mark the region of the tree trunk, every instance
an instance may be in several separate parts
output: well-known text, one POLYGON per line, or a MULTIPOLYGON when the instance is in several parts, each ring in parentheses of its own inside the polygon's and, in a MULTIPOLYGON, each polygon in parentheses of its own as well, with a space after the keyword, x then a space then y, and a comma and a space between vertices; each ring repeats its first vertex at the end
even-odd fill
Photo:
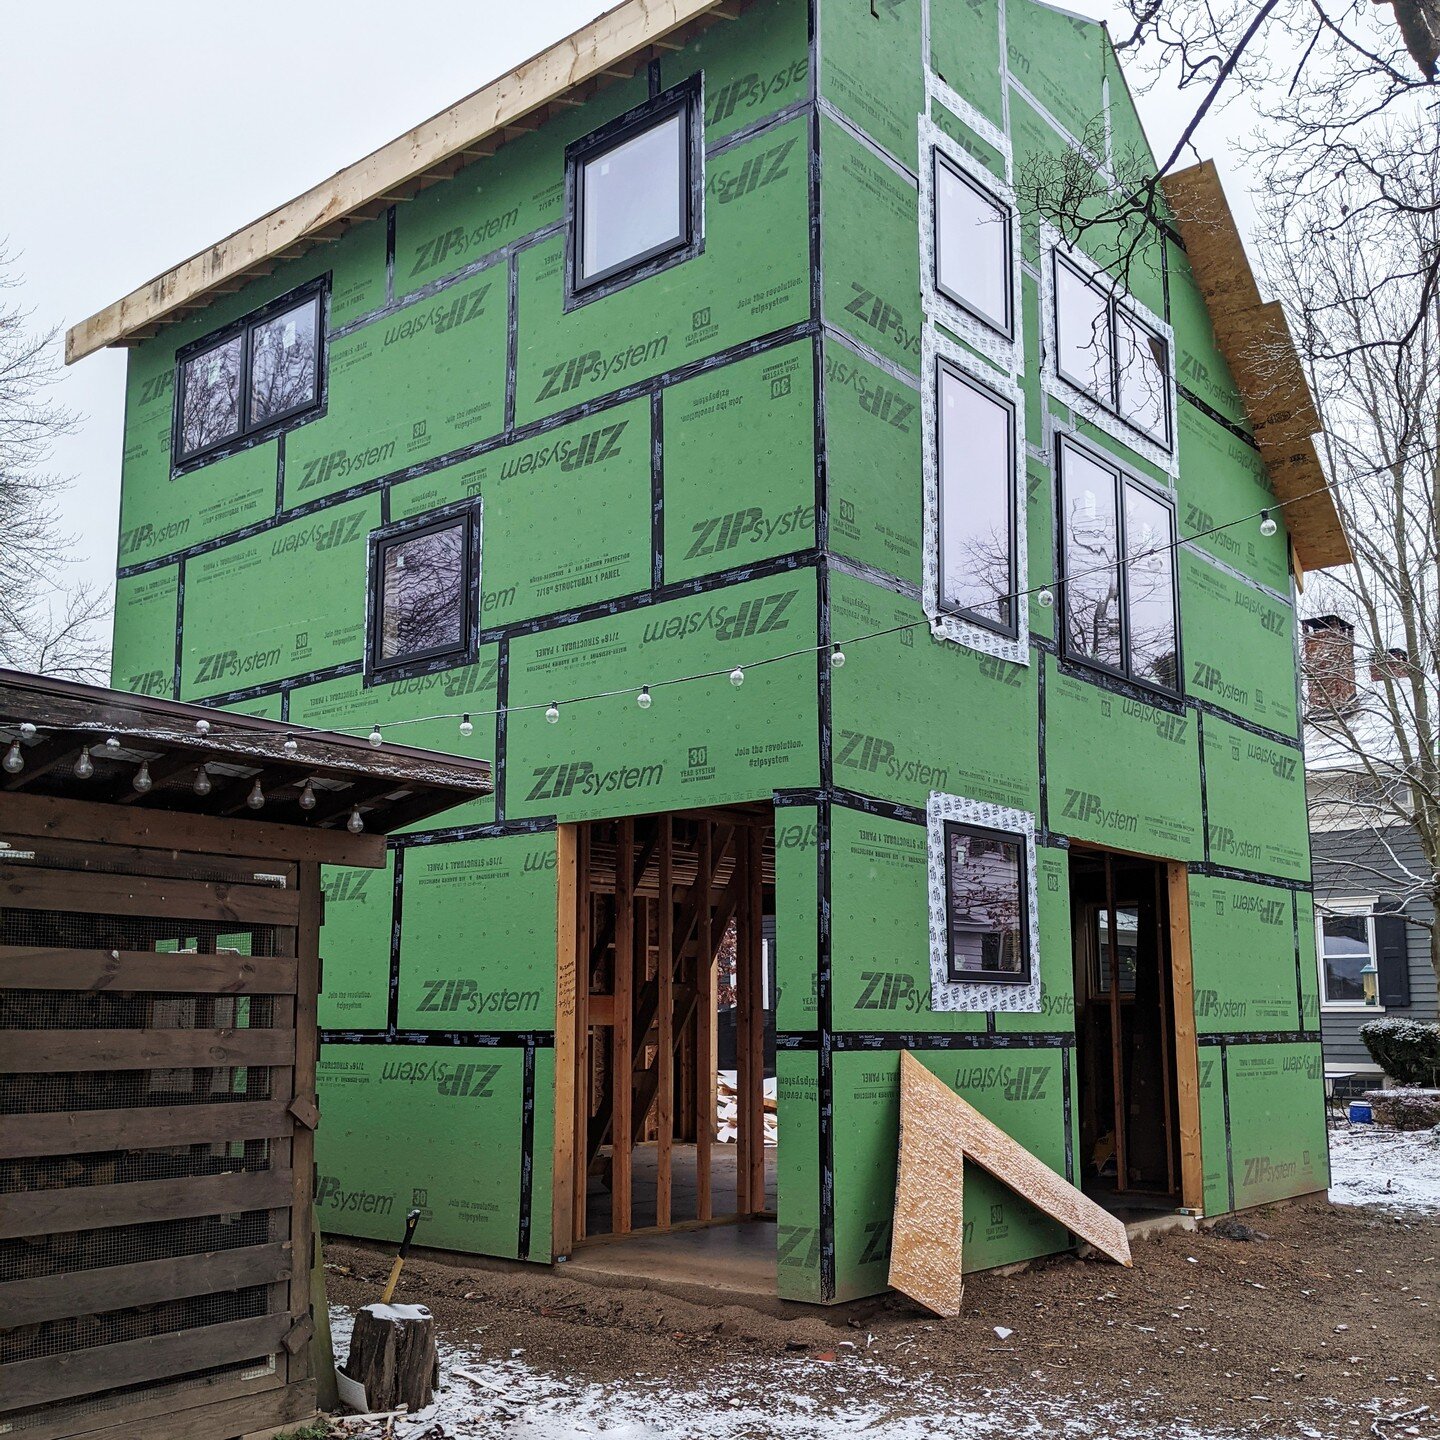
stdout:
POLYGON ((427 1306, 370 1304, 357 1311, 345 1373, 365 1387, 367 1403, 372 1411, 390 1411, 405 1406, 411 1414, 428 1406, 440 1381, 435 1323, 427 1306))

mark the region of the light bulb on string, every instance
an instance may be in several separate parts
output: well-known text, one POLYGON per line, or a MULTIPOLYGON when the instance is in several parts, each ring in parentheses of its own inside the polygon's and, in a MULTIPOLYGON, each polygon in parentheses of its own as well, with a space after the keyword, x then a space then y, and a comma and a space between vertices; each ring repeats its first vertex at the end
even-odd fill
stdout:
POLYGON ((266 799, 258 776, 254 782, 251 789, 246 798, 246 805, 254 811, 263 808, 266 799))
POLYGON ((651 706, 653 701, 649 687, 644 685, 636 699, 637 706, 643 710, 648 710, 651 706))
POLYGON ((474 726, 467 712, 463 717, 459 726, 459 733, 462 738, 468 738, 473 734, 474 726))
POLYGON ((832 647, 830 658, 830 664, 833 669, 843 668, 846 662, 846 656, 838 643, 832 647))
POLYGON ((20 737, 28 739, 34 738, 37 732, 37 727, 31 722, 22 722, 19 726, 20 737))
POLYGON ((284 741, 282 747, 284 754, 288 757, 295 757, 298 753, 298 743, 293 736, 287 736, 284 741))
POLYGON ((1054 600, 1054 594, 1048 587, 1040 589, 1036 597, 1037 603, 1041 609, 1048 609, 1053 608, 1054 600))
POLYGON ((77 778, 88 779, 94 775, 94 767, 90 754, 89 746, 83 746, 74 766, 74 773, 77 778))
POLYGON ((302 810, 309 811, 316 807, 317 799, 311 783, 308 779, 303 788, 298 802, 302 810))
POLYGON ((108 736, 104 742, 104 746, 107 751, 115 752, 121 748, 119 738, 113 734, 108 736))
POLYGON ((1260 522, 1259 529, 1262 536, 1266 538, 1274 537, 1278 528, 1277 523, 1271 515, 1268 509, 1263 509, 1260 513, 1260 522))
POLYGON ((201 764, 197 769, 192 788, 195 794, 202 797, 211 793, 213 786, 206 764, 201 764))
POLYGON ((202 736, 209 735, 211 728, 211 722, 204 718, 196 719, 195 728, 198 734, 202 736))
POLYGON ((358 806, 352 809, 351 814, 346 823, 347 830, 354 834, 360 834, 364 829, 364 822, 362 818, 358 806))
POLYGON ((132 785, 135 790, 142 794, 148 793, 153 787, 153 780, 148 769, 148 762, 143 761, 132 779, 132 785))
POLYGON ((559 706, 557 702, 552 702, 547 708, 545 712, 545 718, 547 722, 553 724, 558 723, 560 716, 559 706))
POLYGON ((24 767, 24 759, 22 749, 18 740, 13 740, 0 763, 6 772, 13 775, 21 772, 24 767))
POLYGON ((729 679, 732 686, 738 688, 743 685, 745 678, 745 673, 743 667, 737 665, 730 673, 729 679))
POLYGON ((383 737, 378 724, 372 728, 368 738, 370 746, 377 748, 383 744, 383 737))

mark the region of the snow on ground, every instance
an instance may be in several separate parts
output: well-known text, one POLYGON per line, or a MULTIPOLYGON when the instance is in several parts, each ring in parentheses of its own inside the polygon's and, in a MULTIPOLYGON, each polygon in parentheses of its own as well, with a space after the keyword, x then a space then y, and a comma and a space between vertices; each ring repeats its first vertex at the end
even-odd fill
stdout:
MULTIPOLYGON (((859 1357, 832 1367, 840 1395, 818 1394, 815 1360, 722 1363, 704 1391, 676 1389, 662 1377, 639 1372, 625 1385, 587 1384, 527 1367, 521 1347, 499 1362, 442 1342, 440 1346, 442 1382, 435 1403, 425 1411, 394 1421, 393 1440, 682 1440, 1094 1440, 1222 1440, 1218 1435, 1169 1414, 1158 1396, 1090 1401, 1073 1393, 1050 1395, 986 1388, 984 1410, 955 1404, 944 1376, 918 1382, 891 1374, 859 1357), (844 1399, 844 1389, 887 1389, 886 1401, 844 1399)), ((342 1416, 338 1434, 375 1440, 388 1433, 378 1421, 342 1416)), ((332 1327, 337 1357, 348 1352, 351 1317, 342 1307, 332 1307, 332 1327)))
POLYGON ((1332 1202, 1349 1205, 1373 1205, 1395 1213, 1440 1215, 1440 1129, 1404 1132, 1373 1124, 1345 1124, 1329 1130, 1331 1181, 1329 1196, 1332 1202))

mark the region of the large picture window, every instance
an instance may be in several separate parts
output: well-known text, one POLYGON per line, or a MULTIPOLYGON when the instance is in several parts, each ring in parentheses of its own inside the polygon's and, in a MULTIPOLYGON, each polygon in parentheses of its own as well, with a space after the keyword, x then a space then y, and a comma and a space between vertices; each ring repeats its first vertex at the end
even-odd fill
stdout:
POLYGON ((949 821, 944 824, 946 926, 948 949, 948 977, 950 982, 1030 984, 1031 975, 1028 912, 1026 837, 949 821))
POLYGON ((469 511, 437 520, 396 526, 372 536, 369 671, 376 678, 397 678, 399 674, 464 662, 473 657, 478 621, 478 518, 469 511))
POLYGON ((572 300, 697 253, 700 227, 698 94, 691 83, 654 100, 569 147, 567 151, 567 185, 571 223, 568 286, 572 300))
POLYGON ((246 439, 266 437, 319 413, 322 401, 324 280, 308 284, 229 327, 178 351, 173 451, 176 469, 191 467, 246 439))
POLYGON ((942 359, 936 359, 939 570, 939 606, 943 613, 957 615, 1012 636, 1016 633, 1016 563, 1015 406, 942 359))
POLYGON ((1105 277, 1091 275, 1056 251, 1053 256, 1054 314, 1057 372, 1062 378, 1168 451, 1171 446, 1170 401, 1170 351, 1166 339, 1119 297, 1105 277))
POLYGON ((1116 467, 1065 438, 1059 442, 1063 644, 1066 655, 1169 691, 1178 690, 1178 670, 1173 510, 1169 504, 1116 467))
POLYGON ((936 148, 933 154, 935 285, 943 295, 1006 338, 1014 338, 1010 208, 936 148))

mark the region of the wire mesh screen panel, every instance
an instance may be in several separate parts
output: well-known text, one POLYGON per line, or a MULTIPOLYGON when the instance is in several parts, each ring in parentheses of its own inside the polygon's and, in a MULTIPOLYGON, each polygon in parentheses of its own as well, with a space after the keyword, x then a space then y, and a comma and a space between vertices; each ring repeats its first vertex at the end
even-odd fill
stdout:
POLYGON ((307 944, 300 886, 316 868, 156 849, 148 868, 145 853, 72 841, 38 842, 23 864, 0 859, 0 1433, 50 1440, 135 1422, 135 1433, 165 1433, 164 1414, 215 1402, 215 1415, 309 1374, 293 1362, 308 1322, 309 1126, 313 1117, 313 1045, 297 1047, 297 1023, 313 1023, 313 973, 297 957, 307 944))

